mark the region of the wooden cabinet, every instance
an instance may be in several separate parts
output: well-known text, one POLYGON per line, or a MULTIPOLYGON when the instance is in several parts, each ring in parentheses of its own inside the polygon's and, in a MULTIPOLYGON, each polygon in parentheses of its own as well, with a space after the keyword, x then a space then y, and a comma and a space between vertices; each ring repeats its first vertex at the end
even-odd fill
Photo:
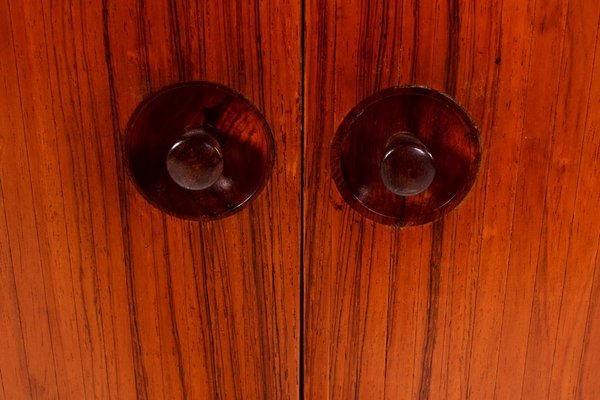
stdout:
POLYGON ((0 399, 402 399, 407 398, 592 399, 600 397, 600 65, 597 55, 600 3, 594 0, 393 1, 341 0, 88 1, 0 0, 0 399), (482 168, 471 192, 459 207, 432 224, 400 229, 375 223, 356 212, 341 197, 331 177, 330 145, 343 118, 358 102, 381 89, 399 85, 424 85, 449 94, 468 110, 481 132, 482 168), (126 173, 123 156, 124 134, 129 117, 139 103, 166 85, 193 80, 215 81, 242 93, 264 114, 275 140, 275 163, 265 190, 242 212, 213 222, 191 222, 167 215, 143 200, 126 173))

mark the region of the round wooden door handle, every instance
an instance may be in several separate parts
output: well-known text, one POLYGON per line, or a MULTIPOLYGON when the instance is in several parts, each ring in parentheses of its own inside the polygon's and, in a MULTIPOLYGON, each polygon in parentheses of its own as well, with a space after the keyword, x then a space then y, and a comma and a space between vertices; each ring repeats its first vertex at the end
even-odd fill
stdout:
POLYGON ((182 138, 172 146, 167 155, 166 163, 168 172, 171 178, 180 186, 186 189, 193 190, 201 190, 209 188, 218 181, 222 174, 223 168, 223 156, 221 147, 215 137, 203 129, 188 132, 182 136, 182 138))
POLYGON ((270 177, 275 157, 273 136, 270 128, 261 112, 247 99, 238 92, 217 83, 194 81, 169 86, 155 93, 140 104, 131 117, 125 133, 125 149, 126 165, 130 175, 139 191, 151 204, 168 213, 181 218, 203 221, 218 219, 237 213, 262 191, 270 177))
POLYGON ((398 226, 408 226, 425 224, 440 218, 459 204, 465 197, 475 182, 481 159, 481 149, 478 129, 469 115, 454 99, 443 93, 421 86, 405 86, 384 89, 362 100, 348 113, 338 128, 331 146, 331 167, 332 177, 343 199, 357 211, 376 222, 398 226))
POLYGON ((434 160, 432 155, 424 144, 416 137, 406 132, 402 132, 392 136, 389 140, 384 152, 380 170, 382 180, 387 189, 399 196, 412 196, 424 192, 431 184, 435 176, 435 171, 434 160))

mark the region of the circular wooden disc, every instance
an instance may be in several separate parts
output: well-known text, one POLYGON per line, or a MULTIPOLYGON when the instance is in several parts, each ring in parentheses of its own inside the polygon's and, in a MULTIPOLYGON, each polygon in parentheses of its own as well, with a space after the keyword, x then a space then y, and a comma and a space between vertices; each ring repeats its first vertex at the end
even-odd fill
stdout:
POLYGON ((210 220, 228 216, 242 209, 265 185, 270 175, 274 161, 274 142, 270 128, 258 109, 239 93, 219 84, 208 82, 187 82, 164 88, 141 103, 130 118, 125 135, 125 151, 128 171, 139 190, 149 202, 167 213, 183 218, 195 220, 210 220), (172 179, 167 169, 167 157, 171 148, 183 138, 186 133, 199 130, 209 132, 220 145, 223 161, 222 174, 211 187, 200 190, 192 190, 182 187, 172 179))
POLYGON ((343 198, 356 210, 365 216, 380 223, 401 226, 421 225, 436 220, 457 206, 465 197, 473 185, 479 169, 481 157, 481 148, 478 130, 467 112, 449 96, 425 87, 411 86, 385 89, 365 99, 349 112, 339 127, 332 143, 331 154, 331 164, 333 178, 343 198), (400 196, 391 192, 383 183, 380 172, 388 139, 399 132, 410 132, 422 142, 433 156, 435 168, 435 178, 426 191, 413 196, 400 196))

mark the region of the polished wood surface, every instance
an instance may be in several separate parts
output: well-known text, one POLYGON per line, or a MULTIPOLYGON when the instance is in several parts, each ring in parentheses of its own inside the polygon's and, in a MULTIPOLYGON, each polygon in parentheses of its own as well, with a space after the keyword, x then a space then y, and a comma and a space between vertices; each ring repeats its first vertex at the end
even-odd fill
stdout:
POLYGON ((463 398, 594 399, 600 397, 600 254, 600 162, 600 64, 597 53, 600 3, 594 0, 392 1, 340 0, 88 1, 0 0, 0 399, 299 399, 334 399, 463 398), (330 144, 343 117, 361 100, 383 88, 406 84, 426 85, 450 94, 471 113, 481 132, 483 159, 476 184, 461 206, 431 225, 402 229, 377 224, 361 216, 343 201, 330 176, 330 144), (124 127, 138 103, 166 85, 189 80, 209 80, 229 86, 255 103, 273 130, 277 155, 272 176, 263 192, 244 211, 223 220, 200 224, 169 217, 146 202, 126 176, 123 153, 124 127))
POLYGON ((0 364, 0 398, 5 399, 270 399, 296 399, 299 392, 300 166, 301 20, 299 3, 276 0, 234 1, 30 1, 4 0, 0 2, 0 364), (146 202, 126 176, 122 151, 124 126, 139 102, 165 85, 191 80, 208 80, 227 85, 248 97, 264 114, 273 131, 278 154, 270 181, 263 192, 242 212, 226 219, 203 224, 169 217, 146 202))
POLYGON ((416 1, 306 0, 304 128, 305 132, 304 242, 305 318, 304 361, 306 399, 405 399, 409 398, 538 399, 600 398, 600 272, 599 268, 600 202, 600 61, 597 54, 600 2, 593 0, 416 1), (470 112, 481 131, 483 154, 480 176, 462 205, 437 222, 421 227, 398 229, 377 224, 361 216, 344 202, 331 179, 328 147, 341 120, 359 101, 385 87, 410 84, 426 85, 450 94, 470 112))

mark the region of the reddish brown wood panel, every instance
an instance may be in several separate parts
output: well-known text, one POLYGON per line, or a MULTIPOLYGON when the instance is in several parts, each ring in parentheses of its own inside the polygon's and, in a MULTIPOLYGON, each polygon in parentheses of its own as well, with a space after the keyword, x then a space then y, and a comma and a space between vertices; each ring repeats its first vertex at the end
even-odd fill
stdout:
POLYGON ((306 326, 304 364, 307 399, 490 398, 579 398, 600 398, 600 289, 599 285, 600 193, 600 61, 597 54, 600 3, 594 0, 517 0, 485 1, 469 0, 427 1, 308 0, 306 4, 305 63, 305 220, 304 238, 306 326), (481 130, 483 157, 480 175, 471 193, 460 207, 433 224, 415 228, 395 229, 366 220, 344 203, 331 179, 329 147, 337 126, 354 105, 379 89, 400 84, 426 85, 453 95, 471 113, 481 130))
POLYGON ((111 1, 0 1, 0 320, 0 399, 261 398, 297 398, 299 390, 300 152, 300 3, 283 1, 111 1), (169 217, 147 204, 123 172, 122 133, 131 112, 142 99, 165 85, 192 79, 212 80, 240 91, 258 106, 273 129, 277 150, 274 172, 264 192, 242 213, 217 222, 200 224, 169 217))

